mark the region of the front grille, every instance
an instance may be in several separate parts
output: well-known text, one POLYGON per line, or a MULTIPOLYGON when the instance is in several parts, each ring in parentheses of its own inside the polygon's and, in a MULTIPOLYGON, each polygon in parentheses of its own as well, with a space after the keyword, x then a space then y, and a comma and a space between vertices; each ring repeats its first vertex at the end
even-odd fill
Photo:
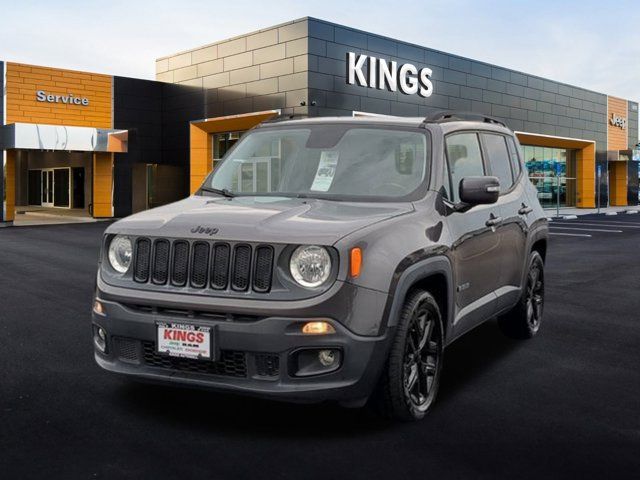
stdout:
POLYGON ((245 244, 232 245, 221 242, 210 242, 201 240, 191 243, 185 240, 153 239, 141 238, 136 241, 133 261, 134 269, 133 277, 136 282, 158 285, 170 284, 177 287, 186 287, 224 291, 229 290, 245 292, 251 289, 259 293, 268 293, 272 287, 275 252, 272 246, 261 245, 254 249, 251 245, 245 244))
POLYGON ((239 245, 235 247, 232 279, 232 289, 239 291, 243 291, 247 290, 249 283, 249 278, 251 263, 251 247, 248 245, 239 245))
POLYGON ((213 247, 213 261, 211 267, 211 288, 219 290, 223 290, 227 288, 230 257, 230 246, 226 244, 218 244, 213 247))
POLYGON ((207 284, 207 279, 209 259, 209 244, 202 242, 196 242, 193 247, 193 256, 191 272, 191 286, 197 288, 204 288, 207 284))
POLYGON ((151 241, 145 238, 137 239, 136 246, 136 261, 134 264, 134 278, 136 282, 145 283, 149 280, 150 263, 151 241))
POLYGON ((246 356, 244 352, 225 350, 221 350, 219 358, 214 362, 210 361, 182 358, 170 357, 157 354, 154 342, 143 342, 143 358, 146 365, 165 369, 190 373, 197 373, 224 376, 241 377, 247 377, 246 356))
POLYGON ((256 249, 256 254, 255 267, 253 281, 253 287, 256 292, 268 292, 271 287, 271 274, 273 267, 273 248, 266 246, 261 246, 256 249))
POLYGON ((279 359, 278 355, 272 354, 255 354, 255 359, 256 369, 257 375, 265 377, 275 377, 279 376, 279 359))
POLYGON ((126 362, 137 363, 139 360, 139 350, 140 342, 134 339, 122 337, 114 337, 115 350, 117 354, 119 359, 126 362))
POLYGON ((188 268, 189 268, 189 244, 185 241, 174 241, 173 255, 172 276, 172 284, 178 286, 183 286, 186 284, 188 268))
POLYGON ((170 249, 170 243, 166 240, 156 240, 154 244, 154 254, 152 272, 152 279, 153 283, 163 285, 167 283, 169 269, 170 249))

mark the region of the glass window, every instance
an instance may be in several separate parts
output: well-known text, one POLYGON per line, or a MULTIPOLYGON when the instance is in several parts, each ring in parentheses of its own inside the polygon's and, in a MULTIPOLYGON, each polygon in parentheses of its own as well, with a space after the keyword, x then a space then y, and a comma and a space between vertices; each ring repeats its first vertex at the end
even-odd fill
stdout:
POLYGON ((504 136, 500 135, 483 133, 482 136, 488 159, 492 175, 498 177, 500 184, 500 191, 504 192, 510 189, 513 184, 513 176, 511 168, 510 159, 504 136))
POLYGON ((246 195, 277 193, 278 196, 299 196, 325 198, 371 197, 371 200, 401 198, 410 195, 423 185, 428 176, 428 146, 426 133, 399 129, 358 128, 348 125, 314 125, 295 129, 283 127, 257 130, 247 133, 233 151, 228 154, 217 170, 205 181, 204 186, 219 189, 227 189, 235 193, 246 195))
POLYGON ((459 185, 462 178, 470 176, 481 176, 485 175, 483 162, 477 134, 475 133, 461 133, 446 136, 446 153, 452 180, 452 186, 453 190, 452 194, 454 203, 459 201, 459 185))

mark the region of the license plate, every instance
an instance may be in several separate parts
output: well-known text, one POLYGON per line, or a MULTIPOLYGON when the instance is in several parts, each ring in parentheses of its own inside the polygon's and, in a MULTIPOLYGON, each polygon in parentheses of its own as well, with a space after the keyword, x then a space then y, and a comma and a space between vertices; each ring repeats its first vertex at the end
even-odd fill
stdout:
POLYGON ((157 322, 157 349, 158 353, 176 357, 196 359, 211 359, 211 332, 210 327, 199 326, 187 324, 157 322))

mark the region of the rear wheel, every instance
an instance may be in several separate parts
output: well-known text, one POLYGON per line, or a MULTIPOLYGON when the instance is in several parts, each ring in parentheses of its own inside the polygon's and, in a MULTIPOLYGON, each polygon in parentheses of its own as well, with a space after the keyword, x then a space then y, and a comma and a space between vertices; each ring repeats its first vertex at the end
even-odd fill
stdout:
POLYGON ((405 421, 419 420, 424 416, 434 402, 438 390, 442 366, 444 339, 440 310, 436 301, 430 293, 422 290, 413 290, 408 296, 405 302, 387 363, 381 377, 376 394, 376 400, 383 414, 388 417, 405 421))
POLYGON ((499 326, 504 334, 509 337, 519 339, 525 339, 532 338, 539 330, 542 319, 544 304, 544 264, 541 255, 536 251, 532 251, 529 258, 526 282, 522 295, 517 305, 510 311, 498 319, 499 326))

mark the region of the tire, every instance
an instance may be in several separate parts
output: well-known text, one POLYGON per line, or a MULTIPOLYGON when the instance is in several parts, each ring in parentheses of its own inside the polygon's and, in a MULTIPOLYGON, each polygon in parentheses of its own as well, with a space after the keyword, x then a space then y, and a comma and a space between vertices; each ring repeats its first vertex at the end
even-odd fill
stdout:
POLYGON ((384 368, 375 393, 374 400, 381 414, 392 419, 404 421, 413 421, 422 419, 434 403, 438 390, 442 368, 444 342, 443 325, 439 307, 434 297, 428 292, 421 290, 413 290, 408 295, 403 306, 387 362, 384 368))
POLYGON ((540 328, 542 320, 544 305, 544 263, 540 254, 536 251, 532 251, 529 257, 525 287, 521 296, 515 307, 509 312, 498 318, 498 323, 503 333, 510 338, 521 339, 529 339, 536 335, 540 328))

